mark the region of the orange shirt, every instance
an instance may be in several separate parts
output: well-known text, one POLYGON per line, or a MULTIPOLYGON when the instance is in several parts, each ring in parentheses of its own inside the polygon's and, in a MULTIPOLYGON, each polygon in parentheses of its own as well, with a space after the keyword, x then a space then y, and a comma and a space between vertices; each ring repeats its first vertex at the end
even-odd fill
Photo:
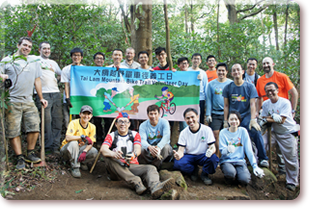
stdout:
POLYGON ((209 82, 217 78, 218 78, 216 71, 217 70, 212 71, 208 70, 206 72, 208 78, 208 82, 209 82))
POLYGON ((288 99, 288 91, 294 87, 293 83, 290 80, 288 76, 283 73, 275 71, 274 71, 273 75, 269 78, 266 78, 265 74, 258 79, 256 87, 258 94, 259 97, 263 97, 263 99, 264 101, 268 99, 268 98, 264 89, 265 85, 269 82, 274 82, 278 85, 279 89, 278 97, 279 96, 288 99))

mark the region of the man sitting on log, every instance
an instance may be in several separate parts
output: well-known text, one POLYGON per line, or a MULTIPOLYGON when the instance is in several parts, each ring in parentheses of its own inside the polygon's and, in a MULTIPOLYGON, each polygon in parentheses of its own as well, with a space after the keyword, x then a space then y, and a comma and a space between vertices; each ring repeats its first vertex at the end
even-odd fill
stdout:
POLYGON ((173 178, 170 178, 161 183, 159 180, 159 175, 157 171, 155 166, 151 165, 144 164, 140 165, 137 158, 141 152, 141 138, 138 132, 129 130, 130 124, 129 117, 127 113, 122 112, 117 116, 116 125, 117 131, 108 134, 103 143, 101 147, 100 151, 104 157, 105 162, 107 171, 109 175, 109 179, 114 180, 124 180, 128 185, 134 189, 139 196, 147 190, 146 186, 150 189, 152 197, 155 199, 159 198, 164 192, 170 190, 173 182, 173 178))

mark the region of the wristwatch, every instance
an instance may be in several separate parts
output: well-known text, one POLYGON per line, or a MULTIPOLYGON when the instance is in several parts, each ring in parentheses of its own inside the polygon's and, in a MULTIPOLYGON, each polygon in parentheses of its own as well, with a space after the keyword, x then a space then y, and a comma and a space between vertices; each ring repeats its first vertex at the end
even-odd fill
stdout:
POLYGON ((297 111, 294 110, 293 109, 291 113, 293 114, 297 111))

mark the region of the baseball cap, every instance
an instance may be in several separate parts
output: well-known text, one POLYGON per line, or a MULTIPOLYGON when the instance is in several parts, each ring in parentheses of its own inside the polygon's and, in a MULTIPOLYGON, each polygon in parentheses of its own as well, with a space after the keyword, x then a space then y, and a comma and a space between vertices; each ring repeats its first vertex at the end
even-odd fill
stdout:
POLYGON ((117 115, 116 119, 121 118, 128 118, 129 120, 129 116, 128 113, 124 112, 120 112, 118 116, 117 115))
POLYGON ((88 106, 89 105, 85 105, 81 107, 80 113, 86 112, 87 111, 91 113, 92 115, 93 111, 92 107, 88 106))

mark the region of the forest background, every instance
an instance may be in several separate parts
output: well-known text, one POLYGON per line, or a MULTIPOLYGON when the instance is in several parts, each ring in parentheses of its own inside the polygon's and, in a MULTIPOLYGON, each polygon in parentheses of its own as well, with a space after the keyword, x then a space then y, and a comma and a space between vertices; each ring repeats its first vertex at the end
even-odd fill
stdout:
MULTIPOLYGON (((104 52, 107 57, 104 65, 112 64, 111 51, 116 48, 125 49, 131 46, 136 50, 136 54, 142 50, 147 50, 151 54, 150 63, 153 67, 159 64, 153 51, 159 46, 166 47, 166 31, 163 1, 155 0, 65 0, 59 5, 59 1, 21 0, 21 4, 12 4, 17 0, 2 2, 0 16, 2 22, 0 30, 0 58, 16 52, 16 43, 19 38, 31 33, 34 40, 32 54, 38 54, 38 46, 40 42, 47 41, 51 42, 52 52, 51 59, 55 60, 61 68, 71 63, 70 50, 79 46, 84 52, 83 65, 93 65, 93 55, 99 51, 104 52)), ((215 55, 218 62, 226 62, 230 68, 234 63, 240 63, 246 70, 246 60, 252 56, 259 61, 257 71, 262 76, 262 59, 267 56, 271 56, 276 64, 275 69, 288 75, 299 92, 300 89, 300 8, 296 2, 288 0, 174 0, 168 1, 167 14, 169 20, 170 44, 170 53, 174 67, 177 68, 177 59, 184 56, 190 58, 193 53, 198 52, 202 54, 203 60, 200 67, 207 71, 206 59, 207 55, 215 55)), ((299 105, 295 120, 300 121, 300 110, 299 105)))

